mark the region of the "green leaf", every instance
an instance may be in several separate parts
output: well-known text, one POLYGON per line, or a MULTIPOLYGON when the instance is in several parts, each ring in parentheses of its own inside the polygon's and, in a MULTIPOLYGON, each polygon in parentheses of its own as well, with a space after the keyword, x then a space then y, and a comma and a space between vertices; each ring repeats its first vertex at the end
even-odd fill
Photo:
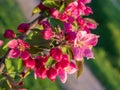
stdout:
POLYGON ((69 56, 70 60, 74 59, 73 58, 73 53, 71 49, 71 48, 68 47, 67 49, 67 53, 69 56))
POLYGON ((76 79, 77 77, 77 80, 82 73, 83 71, 83 61, 76 61, 76 64, 78 68, 77 73, 76 79))
POLYGON ((33 10, 32 12, 32 16, 35 14, 42 12, 41 11, 37 5, 33 10))
POLYGON ((49 22, 52 26, 54 28, 60 26, 61 29, 65 28, 64 27, 63 22, 57 19, 51 18, 49 18, 49 22))
POLYGON ((23 69, 23 62, 21 58, 19 60, 18 58, 17 65, 18 65, 17 68, 18 72, 21 72, 23 69))
POLYGON ((0 90, 11 90, 11 89, 8 84, 6 79, 2 79, 1 81, 0 79, 0 90))
POLYGON ((32 54, 35 54, 42 51, 40 48, 34 46, 30 46, 29 52, 32 54))
POLYGON ((5 65, 8 73, 13 79, 15 76, 15 71, 14 73, 15 69, 12 63, 12 60, 8 59, 6 59, 5 61, 5 65))
POLYGON ((62 48, 62 53, 65 54, 67 53, 67 50, 68 48, 64 46, 62 48))
POLYGON ((45 40, 42 35, 40 31, 33 31, 33 36, 32 34, 31 38, 26 40, 31 46, 37 46, 41 48, 50 48, 49 42, 51 42, 49 40, 45 40))
POLYGON ((44 0, 43 3, 46 7, 51 8, 57 8, 61 5, 58 3, 60 1, 56 2, 55 0, 44 0))
POLYGON ((52 57, 49 57, 49 58, 46 63, 45 65, 47 69, 49 67, 55 62, 52 57))
POLYGON ((62 12, 63 12, 65 8, 65 4, 63 3, 60 7, 59 11, 62 12))

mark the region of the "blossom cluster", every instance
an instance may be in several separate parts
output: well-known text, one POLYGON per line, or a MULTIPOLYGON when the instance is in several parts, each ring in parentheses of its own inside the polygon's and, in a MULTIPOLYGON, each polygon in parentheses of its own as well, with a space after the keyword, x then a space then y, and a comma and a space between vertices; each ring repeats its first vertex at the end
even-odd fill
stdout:
MULTIPOLYGON (((9 29, 5 31, 4 36, 6 38, 10 39, 10 40, 7 45, 10 49, 9 56, 7 57, 12 58, 20 58, 23 60, 23 64, 26 69, 29 69, 34 70, 34 75, 35 79, 39 78, 44 79, 48 77, 51 81, 54 81, 58 75, 63 84, 64 83, 65 83, 67 79, 67 74, 72 74, 78 71, 79 69, 76 63, 75 64, 76 61, 81 62, 82 62, 84 58, 89 59, 94 59, 94 55, 92 51, 92 48, 97 44, 99 36, 92 33, 91 34, 91 30, 93 30, 97 28, 97 23, 91 19, 83 17, 89 15, 93 13, 92 9, 88 6, 86 5, 92 1, 90 0, 75 0, 67 5, 61 12, 58 8, 52 7, 51 8, 46 6, 45 6, 41 1, 37 7, 42 11, 46 11, 48 14, 45 19, 39 21, 38 24, 39 27, 42 27, 42 30, 38 31, 44 41, 48 41, 48 43, 50 47, 48 48, 41 48, 40 46, 32 45, 28 42, 18 37, 17 36, 13 31, 9 29), (37 47, 38 48, 43 50, 39 52, 39 54, 34 54, 30 53, 31 46, 37 47), (57 21, 53 25, 50 20, 52 19, 57 21)), ((29 31, 30 27, 28 23, 23 23, 18 26, 18 32, 24 35, 25 33, 29 31)), ((3 41, 0 41, 0 46, 2 46, 3 41)), ((43 45, 44 47, 44 42, 43 45)))

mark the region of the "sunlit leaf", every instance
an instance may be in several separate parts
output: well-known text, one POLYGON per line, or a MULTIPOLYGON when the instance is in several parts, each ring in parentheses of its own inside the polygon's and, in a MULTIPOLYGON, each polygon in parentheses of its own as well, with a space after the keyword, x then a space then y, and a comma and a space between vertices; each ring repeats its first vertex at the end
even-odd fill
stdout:
POLYGON ((48 68, 49 67, 54 63, 54 61, 52 57, 48 57, 50 58, 48 59, 45 66, 48 68))
POLYGON ((41 11, 37 5, 33 10, 32 13, 32 15, 36 14, 41 12, 41 11))

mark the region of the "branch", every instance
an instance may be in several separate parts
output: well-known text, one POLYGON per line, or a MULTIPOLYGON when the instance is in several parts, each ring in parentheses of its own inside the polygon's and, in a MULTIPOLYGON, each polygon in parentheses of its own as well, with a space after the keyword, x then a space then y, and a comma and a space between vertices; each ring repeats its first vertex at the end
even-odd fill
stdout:
MULTIPOLYGON (((28 23, 30 26, 28 32, 24 33, 17 38, 19 38, 23 40, 24 40, 24 39, 26 36, 27 35, 30 33, 30 29, 33 29, 38 23, 38 21, 40 21, 44 19, 45 17, 41 15, 39 16, 29 23, 28 23)), ((0 69, 2 65, 3 62, 4 64, 5 60, 8 56, 11 49, 9 48, 7 52, 5 54, 0 60, 0 69)))

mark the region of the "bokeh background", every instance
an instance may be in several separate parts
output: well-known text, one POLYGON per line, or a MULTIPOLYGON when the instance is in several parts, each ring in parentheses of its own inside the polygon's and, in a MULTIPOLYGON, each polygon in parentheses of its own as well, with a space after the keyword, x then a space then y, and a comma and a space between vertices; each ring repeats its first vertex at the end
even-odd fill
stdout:
MULTIPOLYGON (((84 62, 90 67, 91 71, 100 82, 105 88, 105 90, 120 90, 120 0, 92 0, 92 2, 90 5, 92 8, 94 12, 95 13, 89 16, 94 19, 98 22, 99 25, 97 29, 92 32, 100 35, 99 43, 98 44, 94 49, 95 56, 95 60, 88 60, 84 62)), ((16 30, 18 24, 19 24, 22 22, 26 22, 26 19, 16 0, 0 0, 0 39, 4 40, 3 35, 4 31, 9 28, 15 30, 16 30)), ((28 88, 30 87, 31 88, 27 90, 64 90, 64 89, 58 79, 55 83, 53 83, 47 79, 45 80, 41 80, 39 79, 35 81, 33 77, 32 76, 34 75, 29 75, 25 80, 25 87, 28 88)), ((26 5, 29 4, 28 2, 26 5)))

